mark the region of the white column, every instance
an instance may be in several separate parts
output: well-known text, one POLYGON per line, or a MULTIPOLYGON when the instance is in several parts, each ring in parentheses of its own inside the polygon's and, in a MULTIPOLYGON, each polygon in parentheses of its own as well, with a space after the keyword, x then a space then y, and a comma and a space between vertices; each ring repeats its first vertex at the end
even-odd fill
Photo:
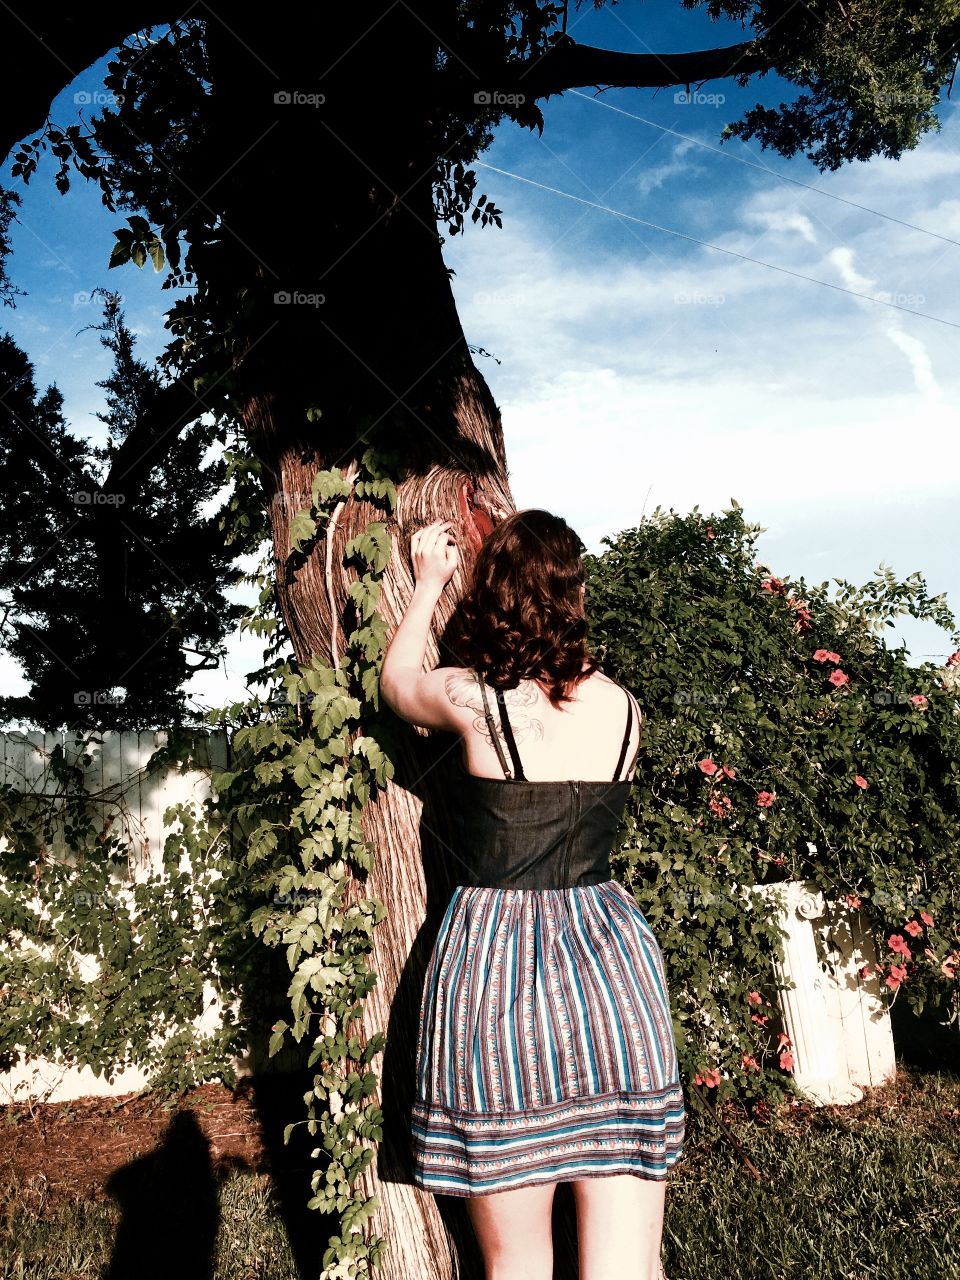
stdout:
POLYGON ((819 953, 830 962, 835 1014, 849 1078, 854 1085, 877 1086, 895 1078, 896 1066, 891 1020, 882 981, 873 968, 878 959, 875 941, 859 910, 851 910, 843 901, 827 903, 827 914, 815 931, 819 953), (866 965, 870 965, 870 974, 862 979, 859 971, 866 965))
POLYGON ((856 1102, 862 1097, 862 1092, 850 1079, 846 1064, 836 982, 822 971, 812 922, 824 916, 826 909, 822 896, 814 885, 798 881, 789 881, 771 885, 755 885, 755 891, 769 896, 779 907, 777 922, 787 935, 782 939, 783 959, 774 964, 780 1007, 785 1029, 792 1042, 793 1078, 798 1088, 816 1105, 856 1102), (788 990, 785 983, 794 983, 788 990))

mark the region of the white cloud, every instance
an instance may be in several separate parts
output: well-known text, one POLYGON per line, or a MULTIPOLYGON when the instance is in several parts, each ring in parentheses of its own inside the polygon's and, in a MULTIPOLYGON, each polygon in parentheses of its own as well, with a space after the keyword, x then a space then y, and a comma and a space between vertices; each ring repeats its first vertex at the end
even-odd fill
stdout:
MULTIPOLYGON (((542 204, 529 217, 516 186, 501 233, 475 232, 446 250, 467 338, 499 356, 503 364, 478 360, 503 414, 514 496, 521 505, 546 505, 566 513, 590 542, 636 522, 644 507, 720 509, 734 496, 749 509, 791 508, 794 522, 784 550, 797 545, 797 504, 807 504, 812 529, 819 511, 854 512, 957 492, 954 449, 960 423, 960 371, 955 358, 956 330, 745 261, 642 231, 657 253, 648 255, 622 222, 595 210, 587 216, 605 225, 597 253, 568 248, 564 210, 553 239, 544 236, 542 204), (622 250, 609 248, 618 233, 622 250)), ((943 256, 956 250, 927 236, 787 184, 745 189, 703 236, 727 248, 857 292, 907 298, 914 309, 950 318, 956 311, 943 256)), ((867 165, 822 180, 834 191, 930 228, 943 227, 943 187, 960 168, 960 158, 933 141, 927 155, 867 165)), ((623 196, 610 204, 628 213, 638 210, 623 196)))
MULTIPOLYGON (((929 354, 924 343, 918 336, 905 332, 899 315, 891 309, 884 308, 881 320, 882 326, 891 342, 906 356, 918 392, 927 400, 940 401, 941 392, 935 378, 929 354)), ((924 302, 923 297, 905 295, 901 298, 897 295, 890 296, 875 291, 875 281, 857 271, 853 263, 854 253, 848 247, 832 250, 829 256, 845 284, 861 293, 873 294, 895 304, 910 305, 912 309, 918 309, 916 304, 924 302)), ((872 304, 861 300, 860 305, 869 309, 872 304)))
POLYGON ((816 243, 817 236, 810 218, 796 211, 770 210, 755 209, 747 212, 746 219, 771 231, 787 233, 796 231, 807 242, 811 244, 816 243))
POLYGON ((684 158, 697 148, 693 141, 684 139, 673 145, 670 159, 660 164, 647 167, 634 179, 633 186, 636 193, 643 197, 660 188, 670 179, 697 169, 696 159, 693 163, 684 158))

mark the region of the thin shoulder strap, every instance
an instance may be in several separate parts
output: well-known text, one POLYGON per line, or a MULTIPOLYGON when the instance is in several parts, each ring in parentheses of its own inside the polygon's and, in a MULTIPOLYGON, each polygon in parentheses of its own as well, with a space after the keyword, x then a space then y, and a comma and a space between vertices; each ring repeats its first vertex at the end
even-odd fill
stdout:
POLYGON ((629 691, 625 690, 628 704, 627 715, 627 722, 620 753, 616 768, 613 776, 615 780, 621 780, 620 775, 625 759, 633 727, 633 699, 629 691))
POLYGON ((503 727, 504 734, 515 768, 515 780, 521 780, 526 781, 525 775, 512 728, 507 714, 503 692, 502 688, 496 688, 496 695, 499 708, 501 723, 503 727))
POLYGON ((482 696, 484 707, 484 712, 488 730, 502 768, 507 779, 513 779, 500 742, 490 707, 485 682, 481 673, 477 671, 477 676, 482 696))

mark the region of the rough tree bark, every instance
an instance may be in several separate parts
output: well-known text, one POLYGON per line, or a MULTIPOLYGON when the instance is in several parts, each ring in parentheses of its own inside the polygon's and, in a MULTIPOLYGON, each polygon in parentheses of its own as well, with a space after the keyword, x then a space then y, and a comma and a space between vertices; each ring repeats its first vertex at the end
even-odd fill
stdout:
MULTIPOLYGON (((413 587, 406 542, 419 524, 443 516, 459 522, 465 565, 491 523, 512 509, 499 412, 468 350, 442 257, 432 198, 429 105, 412 90, 433 55, 432 38, 404 6, 383 5, 380 21, 325 10, 315 32, 292 42, 284 23, 232 13, 230 28, 211 23, 209 42, 216 118, 210 141, 220 178, 208 198, 223 214, 223 238, 203 264, 204 278, 226 298, 247 287, 236 368, 245 428, 263 467, 276 550, 279 599, 298 659, 340 660, 343 636, 339 622, 352 572, 342 568, 343 545, 382 512, 352 498, 336 510, 322 539, 303 556, 290 558, 288 525, 293 513, 308 503, 315 471, 336 465, 352 473, 373 432, 401 451, 411 473, 401 486, 393 525, 394 554, 383 584, 381 609, 393 628, 413 587), (275 92, 323 92, 323 105, 274 104, 275 92), (323 301, 274 303, 275 292, 323 296, 323 301), (316 195, 305 195, 304 173, 321 175, 316 195), (322 408, 319 423, 305 419, 310 404, 322 408)), ((462 1201, 440 1211, 439 1199, 415 1187, 409 1174, 409 1111, 423 972, 450 889, 458 880, 455 853, 444 838, 444 743, 406 727, 395 761, 395 779, 366 815, 366 832, 378 849, 374 870, 356 892, 381 898, 387 917, 374 931, 371 963, 379 979, 364 1008, 363 1032, 387 1031, 387 1048, 371 1065, 380 1075, 386 1134, 363 1187, 381 1200, 371 1228, 388 1239, 383 1280, 483 1275, 462 1201)))

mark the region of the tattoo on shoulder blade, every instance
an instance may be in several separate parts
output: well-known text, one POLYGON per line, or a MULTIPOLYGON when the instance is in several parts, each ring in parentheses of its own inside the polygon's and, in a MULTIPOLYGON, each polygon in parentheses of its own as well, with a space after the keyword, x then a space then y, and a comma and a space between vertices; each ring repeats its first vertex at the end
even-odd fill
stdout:
MULTIPOLYGON (((531 713, 541 696, 533 681, 524 681, 516 689, 505 690, 504 695, 516 741, 522 742, 528 739, 539 740, 543 738, 543 722, 531 713)), ((483 699, 476 673, 469 668, 446 676, 444 685, 447 696, 453 705, 466 707, 476 713, 473 726, 489 744, 493 744, 485 716, 483 699)), ((497 734, 501 741, 505 741, 502 727, 494 708, 494 699, 491 698, 491 709, 497 734)))

